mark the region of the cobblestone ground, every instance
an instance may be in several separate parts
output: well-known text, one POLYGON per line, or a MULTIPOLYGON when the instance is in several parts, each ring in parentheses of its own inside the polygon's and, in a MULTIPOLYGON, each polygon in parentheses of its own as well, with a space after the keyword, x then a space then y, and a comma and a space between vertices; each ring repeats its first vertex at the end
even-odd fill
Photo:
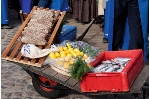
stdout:
MULTIPOLYGON (((32 83, 31 78, 21 67, 17 65, 12 62, 7 61, 3 60, 1 60, 1 99, 46 99, 38 94, 34 89, 32 83)), ((9 10, 9 13, 10 25, 14 26, 13 27, 13 29, 2 29, 1 32, 1 52, 3 52, 6 47, 9 43, 16 32, 17 32, 21 25, 21 21, 19 21, 17 17, 17 13, 13 10, 9 10)), ((94 97, 95 96, 86 96, 82 94, 76 92, 72 90, 65 90, 62 95, 57 98, 58 99, 115 99, 115 96, 113 95, 106 95, 94 97)), ((118 97, 118 99, 134 99, 134 96, 131 94, 125 94, 123 95, 117 95, 118 97)), ((142 95, 140 94, 138 98, 138 99, 142 99, 142 95)), ((146 98, 148 99, 148 97, 146 98)))

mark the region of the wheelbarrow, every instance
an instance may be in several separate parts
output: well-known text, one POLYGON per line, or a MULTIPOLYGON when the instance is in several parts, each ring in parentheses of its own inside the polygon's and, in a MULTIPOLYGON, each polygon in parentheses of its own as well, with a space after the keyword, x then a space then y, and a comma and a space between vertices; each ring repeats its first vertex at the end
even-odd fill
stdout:
MULTIPOLYGON (((39 60, 24 58, 21 57, 21 53, 16 54, 22 44, 22 42, 18 41, 19 42, 15 43, 21 32, 29 20, 32 14, 33 13, 30 13, 25 21, 22 26, 12 40, 2 55, 2 59, 4 59, 15 62, 15 63, 23 68, 32 78, 32 82, 35 89, 41 96, 48 98, 54 98, 58 97, 61 92, 66 89, 71 89, 81 93, 85 95, 96 95, 115 94, 125 94, 121 92, 116 93, 108 92, 82 92, 80 88, 80 81, 79 83, 76 79, 72 79, 71 77, 63 75, 53 70, 50 66, 46 65, 39 68, 39 67, 44 60, 44 58, 38 59, 39 60), (13 47, 14 43, 17 46, 13 47), (8 52, 11 51, 11 53, 8 52), (35 66, 32 66, 33 65, 35 66)), ((145 82, 148 77, 148 73, 149 67, 150 66, 146 65, 144 67, 131 87, 129 92, 125 92, 128 93, 134 93, 135 97, 137 96, 137 93, 141 93, 141 89, 143 88, 144 89, 143 91, 145 92, 145 89, 148 89, 148 87, 143 86, 145 82)), ((61 13, 60 17, 52 34, 53 40, 55 35, 62 20, 63 19, 64 13, 61 13)), ((91 27, 94 20, 91 21, 91 22, 85 30, 83 34, 76 39, 77 40, 83 40, 84 37, 88 31, 90 27, 91 27)), ((49 47, 51 45, 52 41, 51 39, 48 43, 48 46, 46 46, 46 48, 49 47)), ((59 10, 55 13, 58 15, 59 14, 59 10)), ((40 46, 39 46, 40 48, 42 47, 40 46)), ((36 7, 35 8, 36 10, 36 7)), ((144 95, 143 96, 144 98, 144 95)))

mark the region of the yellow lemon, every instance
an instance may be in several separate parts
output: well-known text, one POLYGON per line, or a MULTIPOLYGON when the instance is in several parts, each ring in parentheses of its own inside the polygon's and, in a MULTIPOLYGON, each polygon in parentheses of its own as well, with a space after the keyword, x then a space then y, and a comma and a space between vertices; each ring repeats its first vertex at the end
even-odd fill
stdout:
POLYGON ((61 55, 60 53, 61 57, 65 57, 66 55, 66 53, 61 53, 61 55))
POLYGON ((73 48, 71 48, 67 49, 71 52, 73 51, 73 48))
POLYGON ((79 55, 76 53, 71 54, 75 57, 77 57, 79 55))
POLYGON ((54 56, 50 56, 50 57, 53 61, 56 57, 55 54, 54 56))
POLYGON ((82 52, 80 52, 80 55, 84 55, 84 53, 82 52))
POLYGON ((55 55, 54 52, 50 52, 49 56, 54 56, 55 55))
POLYGON ((67 47, 63 47, 63 49, 65 52, 68 48, 67 47))
POLYGON ((67 56, 71 57, 72 55, 71 54, 67 54, 67 56))
POLYGON ((70 51, 66 50, 66 52, 65 50, 66 54, 70 54, 70 51))
POLYGON ((69 46, 68 45, 68 49, 73 47, 69 46))
POLYGON ((71 47, 70 43, 66 43, 67 47, 71 47))
POLYGON ((73 50, 77 53, 81 51, 80 50, 76 48, 73 50))
POLYGON ((58 47, 59 51, 63 51, 63 47, 61 46, 58 47))
POLYGON ((60 54, 66 54, 66 52, 64 51, 60 51, 60 54))
POLYGON ((61 55, 57 52, 56 51, 55 55, 58 59, 60 56, 61 55))
POLYGON ((74 55, 76 53, 73 51, 72 50, 71 55, 74 55))

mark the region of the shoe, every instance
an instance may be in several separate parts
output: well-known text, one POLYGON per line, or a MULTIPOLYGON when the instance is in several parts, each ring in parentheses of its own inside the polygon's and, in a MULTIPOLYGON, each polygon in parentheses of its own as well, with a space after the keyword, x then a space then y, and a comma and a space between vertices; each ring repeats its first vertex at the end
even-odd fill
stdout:
POLYGON ((103 43, 108 43, 108 39, 107 38, 103 38, 103 43))
POLYGON ((6 25, 1 25, 1 29, 12 29, 12 26, 6 25))

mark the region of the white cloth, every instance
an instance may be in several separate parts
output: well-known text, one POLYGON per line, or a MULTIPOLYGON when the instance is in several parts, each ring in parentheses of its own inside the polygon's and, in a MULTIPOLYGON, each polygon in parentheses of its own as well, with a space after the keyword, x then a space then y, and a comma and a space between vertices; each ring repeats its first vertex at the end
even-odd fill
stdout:
POLYGON ((39 58, 43 57, 47 55, 51 52, 54 51, 58 51, 58 48, 56 47, 54 47, 50 49, 41 49, 32 44, 24 44, 21 50, 21 52, 22 56, 30 58, 39 58))
POLYGON ((104 10, 106 7, 106 0, 98 0, 98 15, 104 15, 104 10))

